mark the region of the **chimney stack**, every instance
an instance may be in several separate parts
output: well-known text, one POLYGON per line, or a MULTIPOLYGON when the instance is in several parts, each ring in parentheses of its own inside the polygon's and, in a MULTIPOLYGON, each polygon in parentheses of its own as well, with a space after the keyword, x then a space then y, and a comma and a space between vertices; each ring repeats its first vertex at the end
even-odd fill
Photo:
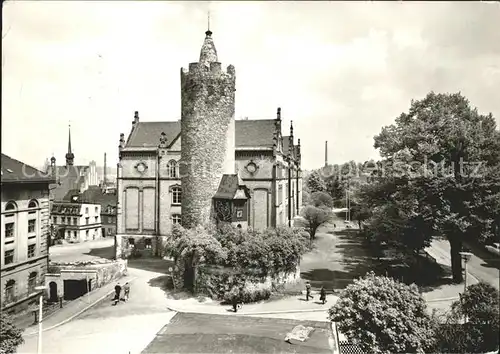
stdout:
POLYGON ((103 186, 106 187, 107 183, 107 168, 106 153, 104 153, 104 164, 103 181, 103 186))
POLYGON ((328 141, 325 141, 325 167, 329 166, 328 165, 328 141))

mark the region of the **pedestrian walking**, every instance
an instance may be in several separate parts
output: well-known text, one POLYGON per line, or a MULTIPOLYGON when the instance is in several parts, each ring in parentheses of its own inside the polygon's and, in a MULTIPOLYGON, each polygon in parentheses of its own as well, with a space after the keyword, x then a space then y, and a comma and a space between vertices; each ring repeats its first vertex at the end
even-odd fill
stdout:
POLYGON ((311 294, 311 286, 308 280, 306 283, 306 301, 309 301, 309 298, 313 299, 313 296, 311 294))
POLYGON ((115 287, 115 295, 113 301, 114 301, 114 305, 116 306, 120 300, 121 292, 122 288, 120 284, 121 283, 117 283, 117 285, 115 287))
POLYGON ((320 302, 321 300, 323 305, 324 304, 326 303, 326 291, 324 287, 322 286, 320 290, 320 302))
POLYGON ((124 285, 123 289, 124 291, 124 301, 127 302, 129 298, 130 294, 130 286, 128 282, 127 281, 124 285))

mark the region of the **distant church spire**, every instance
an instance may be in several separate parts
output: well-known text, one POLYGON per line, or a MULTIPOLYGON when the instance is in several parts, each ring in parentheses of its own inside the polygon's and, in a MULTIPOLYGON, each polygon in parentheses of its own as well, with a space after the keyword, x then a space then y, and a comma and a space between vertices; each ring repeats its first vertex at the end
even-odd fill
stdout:
POLYGON ((71 127, 69 124, 68 146, 68 151, 66 155, 65 154, 66 160, 66 166, 72 166, 74 162, 74 154, 72 153, 71 140, 71 127))

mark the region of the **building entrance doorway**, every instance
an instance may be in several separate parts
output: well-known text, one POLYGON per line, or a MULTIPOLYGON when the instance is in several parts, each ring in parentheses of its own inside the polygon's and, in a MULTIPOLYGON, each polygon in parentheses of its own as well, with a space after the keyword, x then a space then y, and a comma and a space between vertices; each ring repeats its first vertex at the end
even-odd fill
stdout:
POLYGON ((87 292, 87 283, 86 279, 83 279, 79 280, 64 280, 64 299, 67 300, 73 300, 82 296, 86 294, 87 292))
POLYGON ((52 302, 57 302, 58 300, 58 294, 57 283, 55 282, 50 282, 49 285, 49 301, 52 302))

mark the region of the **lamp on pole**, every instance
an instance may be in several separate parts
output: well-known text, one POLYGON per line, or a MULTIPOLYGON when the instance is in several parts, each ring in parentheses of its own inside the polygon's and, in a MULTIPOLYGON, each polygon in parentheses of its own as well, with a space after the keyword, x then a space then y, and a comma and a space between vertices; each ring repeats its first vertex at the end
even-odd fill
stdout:
POLYGON ((39 308, 38 329, 38 340, 37 353, 40 354, 42 353, 42 335, 43 327, 42 329, 43 311, 43 292, 47 289, 45 285, 43 285, 35 287, 35 290, 40 292, 39 303, 39 308))
MULTIPOLYGON (((464 262, 464 295, 466 291, 467 289, 467 264, 470 259, 471 259, 472 253, 468 252, 459 252, 459 253, 461 257, 464 262)), ((465 322, 467 322, 467 316, 465 313, 465 322)))

